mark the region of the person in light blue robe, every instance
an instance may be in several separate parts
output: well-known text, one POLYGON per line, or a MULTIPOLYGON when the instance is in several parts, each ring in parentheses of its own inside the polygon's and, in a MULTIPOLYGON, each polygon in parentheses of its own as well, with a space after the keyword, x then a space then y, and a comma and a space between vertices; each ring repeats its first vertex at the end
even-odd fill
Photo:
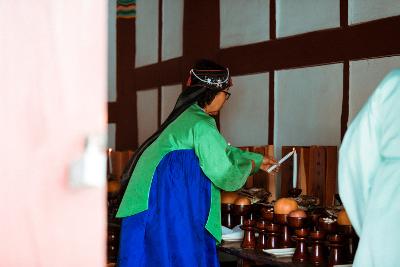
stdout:
POLYGON ((400 68, 389 73, 369 98, 351 124, 348 129, 340 149, 339 160, 339 192, 345 208, 353 226, 360 239, 353 266, 364 267, 374 266, 381 267, 393 267, 400 266, 400 129, 400 68))

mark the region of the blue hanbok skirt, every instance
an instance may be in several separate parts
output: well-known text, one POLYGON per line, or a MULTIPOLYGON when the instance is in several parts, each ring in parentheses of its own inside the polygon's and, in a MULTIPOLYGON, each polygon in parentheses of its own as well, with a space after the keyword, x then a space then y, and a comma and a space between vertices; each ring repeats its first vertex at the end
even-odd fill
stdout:
POLYGON ((190 267, 210 267, 219 266, 215 239, 205 228, 210 207, 211 191, 211 182, 202 171, 199 165, 199 161, 193 150, 177 150, 167 154, 158 165, 153 177, 149 198, 149 208, 145 211, 122 219, 118 267, 162 267, 166 266, 177 267, 181 266, 190 267))

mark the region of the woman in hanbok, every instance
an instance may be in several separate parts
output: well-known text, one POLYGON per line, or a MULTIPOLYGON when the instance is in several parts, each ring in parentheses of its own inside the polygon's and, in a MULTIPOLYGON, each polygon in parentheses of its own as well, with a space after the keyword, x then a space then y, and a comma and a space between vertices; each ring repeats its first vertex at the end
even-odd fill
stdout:
POLYGON ((211 61, 201 60, 190 70, 187 88, 181 93, 173 110, 157 132, 148 139, 136 152, 124 176, 125 189, 116 217, 122 218, 118 266, 122 267, 201 266, 208 267, 219 266, 216 245, 221 239, 220 190, 233 191, 240 189, 245 183, 248 177, 260 169, 267 170, 275 161, 262 155, 243 151, 228 144, 218 130, 213 116, 217 114, 231 94, 228 90, 232 86, 229 70, 211 61))

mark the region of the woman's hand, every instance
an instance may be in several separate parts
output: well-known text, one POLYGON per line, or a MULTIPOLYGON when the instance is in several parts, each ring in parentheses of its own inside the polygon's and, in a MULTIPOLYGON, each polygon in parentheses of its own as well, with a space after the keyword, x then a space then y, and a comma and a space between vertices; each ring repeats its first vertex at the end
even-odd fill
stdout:
MULTIPOLYGON (((264 156, 263 161, 260 167, 260 169, 266 172, 272 166, 278 164, 276 160, 273 158, 268 156, 264 156)), ((271 173, 275 173, 279 172, 279 166, 277 166, 273 171, 272 169, 271 173)))

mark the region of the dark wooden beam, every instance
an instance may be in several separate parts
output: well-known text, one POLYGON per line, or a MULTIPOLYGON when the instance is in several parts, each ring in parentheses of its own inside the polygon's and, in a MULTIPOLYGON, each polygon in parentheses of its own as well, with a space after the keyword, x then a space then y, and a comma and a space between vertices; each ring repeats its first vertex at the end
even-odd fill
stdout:
POLYGON ((342 104, 341 125, 341 140, 342 140, 344 136, 347 129, 348 118, 349 114, 349 92, 350 88, 349 83, 349 78, 350 74, 349 67, 349 62, 350 61, 346 60, 343 65, 343 93, 342 104))
MULTIPOLYGON (((341 125, 341 140, 342 140, 344 136, 347 129, 347 125, 349 112, 349 92, 350 88, 349 81, 350 77, 349 63, 349 59, 345 59, 343 65, 343 87, 342 102, 341 125)), ((340 0, 340 24, 341 28, 346 29, 349 27, 348 22, 348 0, 340 0)))
POLYGON ((133 72, 135 61, 135 19, 117 19, 117 43, 116 47, 117 51, 117 101, 113 113, 109 114, 115 118, 113 118, 117 125, 116 134, 116 149, 119 150, 137 149, 137 135, 138 137, 137 121, 135 81, 133 72))
POLYGON ((188 70, 190 70, 196 60, 203 58, 215 60, 219 49, 220 28, 219 5, 219 0, 197 1, 189 0, 185 0, 184 3, 183 37, 183 57, 184 61, 182 67, 182 77, 188 78, 188 70))
POLYGON ((117 112, 118 106, 117 102, 108 102, 108 123, 117 123, 118 118, 118 114, 117 112))
POLYGON ((270 0, 269 15, 269 20, 270 36, 270 40, 275 40, 276 38, 276 0, 270 0))
POLYGON ((384 19, 342 28, 337 28, 308 33, 300 35, 243 46, 224 49, 219 52, 219 57, 224 65, 229 66, 233 75, 239 75, 276 70, 341 62, 345 60, 355 60, 367 58, 387 56, 400 54, 400 38, 394 38, 400 35, 400 16, 384 19))
POLYGON ((182 63, 182 57, 180 57, 155 64, 144 66, 131 71, 131 75, 137 78, 135 80, 136 90, 143 90, 152 88, 156 88, 162 85, 170 85, 174 84, 181 83, 182 79, 181 73, 182 63))
POLYGON ((348 0, 340 0, 340 26, 343 28, 348 27, 348 0))
MULTIPOLYGON (((159 4, 158 29, 158 63, 162 62, 162 42, 163 34, 162 36, 163 22, 163 0, 159 0, 159 4)), ((162 95, 161 88, 161 84, 158 84, 158 89, 157 87, 158 92, 157 99, 157 124, 159 128, 161 124, 161 99, 162 95)), ((159 71, 158 76, 162 75, 159 71)))
POLYGON ((274 71, 270 71, 269 74, 269 90, 268 109, 268 144, 272 145, 273 143, 274 145, 274 105, 275 99, 274 95, 275 81, 275 75, 274 71))
POLYGON ((197 25, 199 22, 194 22, 195 18, 201 20, 196 16, 190 17, 195 13, 200 17, 201 12, 194 12, 189 7, 194 5, 201 6, 214 1, 185 1, 185 13, 184 36, 184 60, 179 58, 139 68, 134 71, 137 78, 137 89, 144 89, 153 88, 159 85, 180 83, 187 78, 186 72, 197 58, 204 57, 213 59, 217 58, 219 62, 229 67, 232 75, 240 75, 292 68, 327 64, 367 58, 400 55, 400 38, 394 38, 400 35, 400 16, 383 19, 352 26, 319 31, 247 45, 223 49, 219 49, 215 44, 219 44, 219 22, 215 21, 218 14, 214 14, 208 21, 210 25, 197 25), (211 29, 210 40, 203 42, 202 37, 210 27, 217 27, 215 34, 211 29), (196 29, 195 25, 190 25, 191 21, 201 29, 195 33, 196 29), (157 73, 161 73, 158 80, 157 73), (218 24, 213 26, 214 22, 218 24))
MULTIPOLYGON (((274 142, 274 106, 275 100, 274 96, 275 82, 275 74, 273 70, 272 69, 269 73, 269 83, 268 88, 269 88, 268 111, 268 144, 273 144, 274 142)), ((270 0, 270 4, 269 11, 270 19, 269 23, 270 31, 270 40, 276 40, 276 0, 270 0)))

